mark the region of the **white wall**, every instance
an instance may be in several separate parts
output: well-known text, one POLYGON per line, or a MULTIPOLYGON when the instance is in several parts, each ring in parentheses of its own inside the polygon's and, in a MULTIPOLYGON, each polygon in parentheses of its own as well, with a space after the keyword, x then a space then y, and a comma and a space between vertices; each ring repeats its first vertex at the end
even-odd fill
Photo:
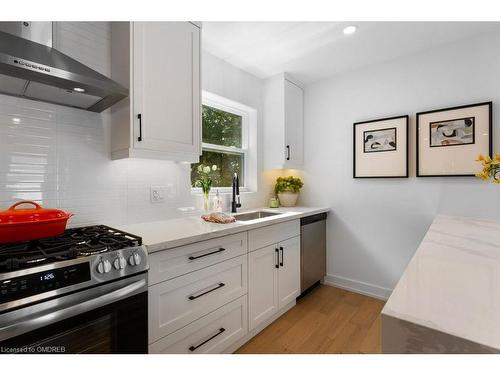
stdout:
POLYGON ((305 185, 302 196, 305 203, 332 206, 328 229, 328 281, 380 296, 388 296, 415 251, 434 217, 439 213, 500 219, 500 190, 498 185, 484 183, 474 178, 415 178, 415 112, 493 100, 493 113, 494 151, 500 152, 500 48, 500 33, 492 35, 483 35, 430 50, 423 53, 355 71, 307 86, 305 92, 305 185), (410 114, 410 179, 352 179, 352 122, 404 114, 410 114))
MULTIPOLYGON (((35 200, 49 207, 59 207, 77 214, 71 221, 72 226, 90 223, 103 223, 116 224, 166 219, 183 215, 200 214, 193 209, 201 207, 201 197, 191 196, 190 179, 190 166, 182 163, 142 159, 111 161, 110 156, 110 124, 108 111, 98 114, 66 107, 0 95, 0 209, 4 209, 19 199, 35 200), (150 185, 164 186, 166 191, 165 203, 150 204, 150 185)), ((63 51, 92 65, 104 73, 109 72, 109 35, 110 29, 106 23, 61 23, 56 29, 56 43, 63 51), (80 55, 73 50, 76 45, 81 51, 92 51, 92 57, 87 53, 80 55), (71 43, 63 38, 71 38, 71 43)), ((203 89, 205 89, 261 110, 261 80, 208 55, 203 55, 203 89)), ((245 196, 241 199, 246 208, 264 204, 262 193, 245 196)))

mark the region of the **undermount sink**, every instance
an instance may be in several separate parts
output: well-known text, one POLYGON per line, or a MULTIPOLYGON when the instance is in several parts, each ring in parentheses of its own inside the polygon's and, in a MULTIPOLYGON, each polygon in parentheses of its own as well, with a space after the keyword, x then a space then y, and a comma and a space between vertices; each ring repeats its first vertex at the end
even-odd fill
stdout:
POLYGON ((259 211, 253 211, 253 212, 234 214, 235 219, 239 221, 246 221, 259 219, 277 215, 281 214, 277 212, 259 211))

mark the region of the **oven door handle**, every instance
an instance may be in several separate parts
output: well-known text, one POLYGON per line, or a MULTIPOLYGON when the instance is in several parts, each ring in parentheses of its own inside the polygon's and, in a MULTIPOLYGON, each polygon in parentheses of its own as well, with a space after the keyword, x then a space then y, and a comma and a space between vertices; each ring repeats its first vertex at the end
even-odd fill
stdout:
POLYGON ((16 310, 0 315, 0 342, 9 338, 17 336, 74 316, 78 315, 121 300, 147 290, 147 280, 144 276, 130 284, 130 280, 122 280, 119 287, 107 292, 109 288, 109 284, 104 285, 77 293, 61 297, 57 299, 30 306, 22 309, 16 310), (90 298, 83 301, 78 299, 79 295, 82 300, 85 296, 90 298), (121 286, 125 281, 125 286, 121 286))

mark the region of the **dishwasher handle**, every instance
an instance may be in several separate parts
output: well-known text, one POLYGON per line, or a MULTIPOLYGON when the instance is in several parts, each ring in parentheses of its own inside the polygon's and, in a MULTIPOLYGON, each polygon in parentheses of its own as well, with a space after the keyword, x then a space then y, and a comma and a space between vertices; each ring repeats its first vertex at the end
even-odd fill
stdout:
POLYGON ((318 214, 301 218, 301 226, 302 226, 310 224, 327 219, 327 213, 322 213, 318 214))

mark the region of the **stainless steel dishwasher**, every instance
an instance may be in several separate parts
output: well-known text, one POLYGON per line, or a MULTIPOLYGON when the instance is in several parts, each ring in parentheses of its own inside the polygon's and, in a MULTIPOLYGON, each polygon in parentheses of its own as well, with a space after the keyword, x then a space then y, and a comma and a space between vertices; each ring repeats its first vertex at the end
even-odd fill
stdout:
POLYGON ((327 213, 323 213, 306 217, 301 219, 301 292, 302 293, 315 284, 323 279, 326 274, 326 223, 327 213))

